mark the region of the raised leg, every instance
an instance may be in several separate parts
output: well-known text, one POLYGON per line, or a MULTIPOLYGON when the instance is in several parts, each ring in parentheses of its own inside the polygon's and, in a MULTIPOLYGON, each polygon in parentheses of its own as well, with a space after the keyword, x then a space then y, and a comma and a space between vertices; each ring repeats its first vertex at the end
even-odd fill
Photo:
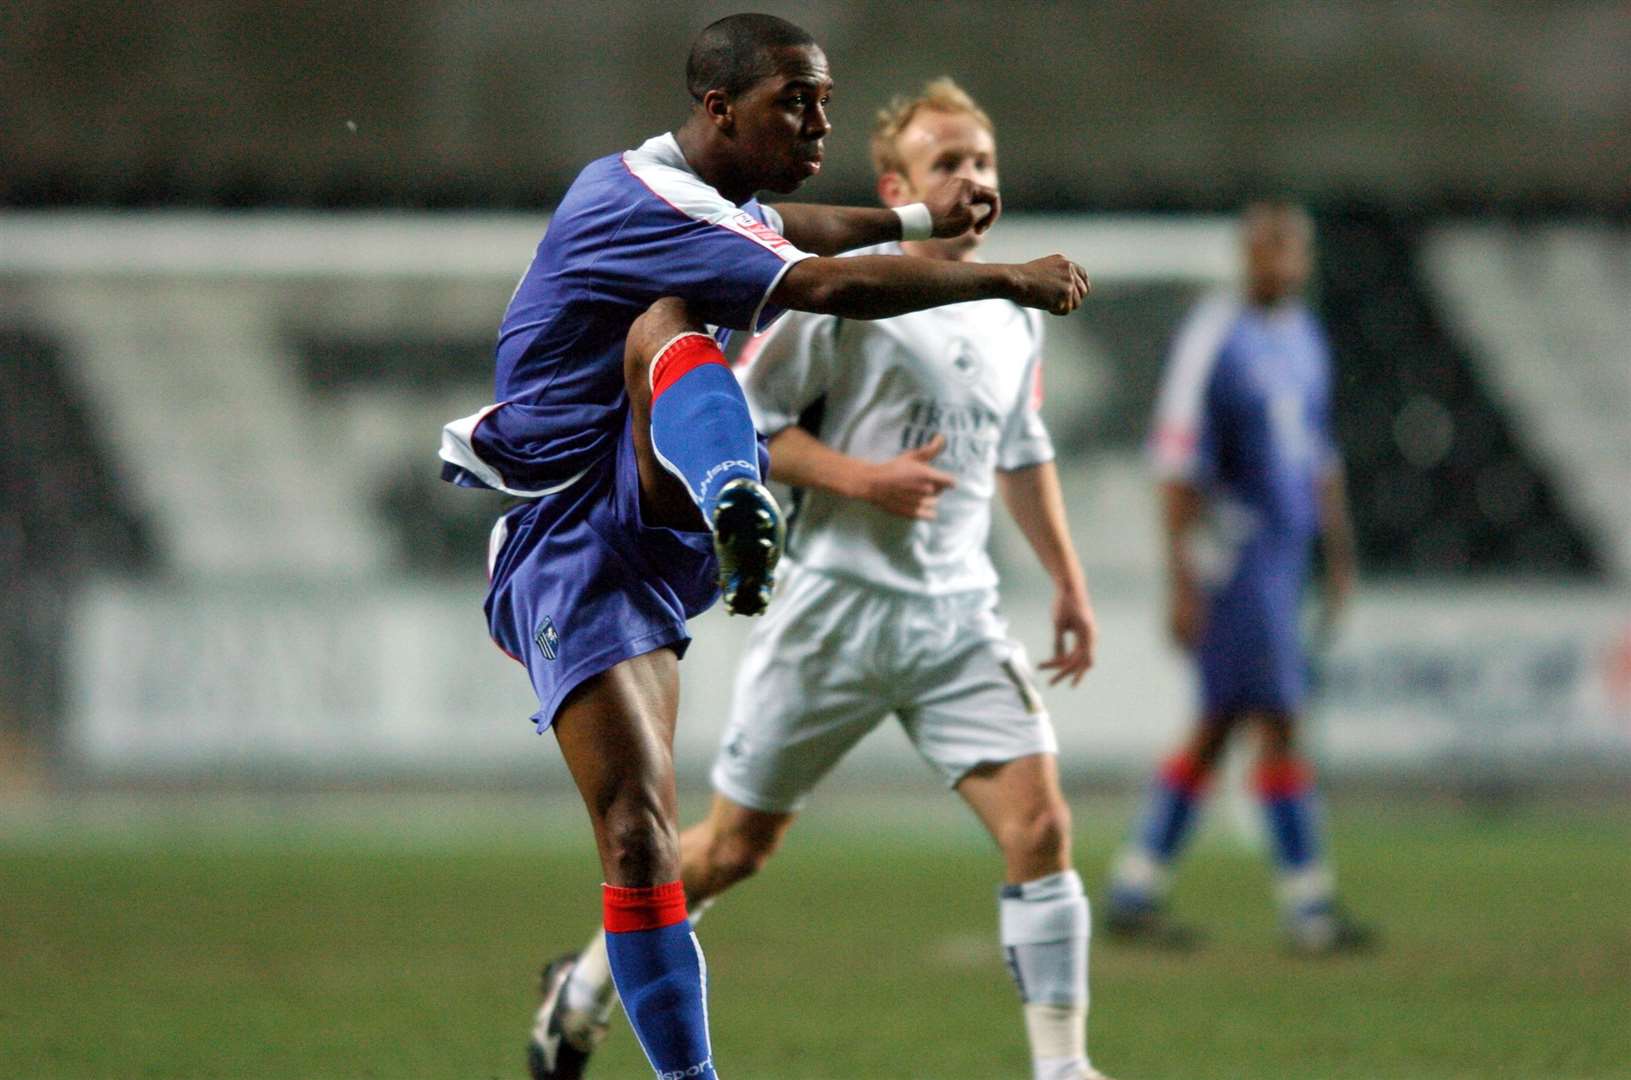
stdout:
POLYGON ((719 582, 727 610, 733 614, 758 615, 767 604, 785 533, 781 510, 761 481, 758 442, 745 397, 717 344, 682 300, 660 299, 632 325, 625 348, 625 381, 630 401, 644 508, 653 522, 680 528, 712 530, 719 567, 719 582))

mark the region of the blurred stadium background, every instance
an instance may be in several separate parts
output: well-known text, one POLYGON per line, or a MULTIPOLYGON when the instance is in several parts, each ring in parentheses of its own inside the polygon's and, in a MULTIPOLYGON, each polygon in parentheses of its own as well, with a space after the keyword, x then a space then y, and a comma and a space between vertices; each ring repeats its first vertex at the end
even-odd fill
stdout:
MULTIPOLYGON (((479 604, 491 500, 437 482, 438 426, 490 399, 492 332, 553 204, 582 163, 679 122, 684 44, 730 4, 164 0, 145 5, 17 1, 0 14, 0 1076, 320 1076, 515 1075, 531 964, 578 941, 592 919, 593 853, 552 742, 532 734, 526 679, 486 641, 479 604)), ((1312 737, 1331 788, 1337 852, 1355 902, 1389 931, 1381 956, 1313 969, 1277 955, 1245 814, 1229 803, 1182 893, 1218 932, 1218 947, 1191 962, 1096 950, 1094 1043, 1106 1068, 1135 1077, 1631 1077, 1631 322, 1631 10, 1607 3, 976 3, 894 6, 818 1, 762 6, 806 25, 826 46, 837 81, 827 170, 800 198, 870 202, 864 133, 885 98, 950 72, 997 120, 1008 216, 991 238, 994 258, 1064 250, 1089 268, 1097 289, 1080 315, 1050 322, 1047 408, 1104 636, 1099 666, 1079 691, 1050 694, 1082 833, 1078 862, 1094 888, 1147 765, 1187 719, 1188 676, 1164 642, 1155 507, 1140 448, 1166 343, 1188 304, 1236 275, 1232 211, 1253 194, 1293 195, 1315 212, 1322 253, 1314 297, 1331 327, 1364 584, 1346 633, 1323 652, 1312 737)), ((707 924, 722 1061, 762 1077, 1017 1077, 1025 1060, 988 925, 996 861, 894 731, 880 731, 844 769, 778 867, 707 924), (773 914, 791 904, 832 913, 795 936, 773 914), (861 903, 886 895, 932 897, 928 918, 861 903), (906 973, 924 965, 942 975, 928 1002, 906 973)), ((744 626, 711 612, 686 663, 679 749, 687 817, 698 813, 744 626)), ((998 530, 1009 618, 1034 651, 1044 648, 1048 595, 1015 532, 998 530)), ((602 1075, 640 1075, 628 1040, 609 1047, 602 1075)))

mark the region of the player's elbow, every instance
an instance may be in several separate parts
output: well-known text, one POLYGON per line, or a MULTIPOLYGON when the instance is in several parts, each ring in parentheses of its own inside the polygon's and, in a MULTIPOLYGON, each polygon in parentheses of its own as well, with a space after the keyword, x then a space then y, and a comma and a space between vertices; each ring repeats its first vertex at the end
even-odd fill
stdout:
POLYGON ((778 306, 818 314, 852 317, 859 303, 866 295, 865 285, 844 260, 828 258, 812 258, 800 262, 788 270, 772 299, 778 306))

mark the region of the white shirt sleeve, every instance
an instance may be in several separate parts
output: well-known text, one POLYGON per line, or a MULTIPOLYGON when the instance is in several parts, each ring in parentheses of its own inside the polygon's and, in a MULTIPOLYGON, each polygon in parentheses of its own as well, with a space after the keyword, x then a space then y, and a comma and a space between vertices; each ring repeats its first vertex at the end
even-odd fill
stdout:
POLYGON ((747 344, 736 368, 756 429, 767 438, 796 423, 800 415, 831 387, 835 338, 842 321, 834 316, 791 311, 773 328, 747 344))
POLYGON ((1202 444, 1206 437, 1205 399, 1221 346, 1239 312, 1236 304, 1225 297, 1214 297, 1197 306, 1175 339, 1158 395, 1151 449, 1156 475, 1163 480, 1194 480, 1201 470, 1202 444))
POLYGON ((1027 309, 1026 314, 1031 327, 1033 344, 1015 404, 1005 422, 999 445, 996 464, 999 469, 1010 471, 1054 460, 1055 451, 1040 412, 1043 401, 1042 332, 1040 313, 1027 309))

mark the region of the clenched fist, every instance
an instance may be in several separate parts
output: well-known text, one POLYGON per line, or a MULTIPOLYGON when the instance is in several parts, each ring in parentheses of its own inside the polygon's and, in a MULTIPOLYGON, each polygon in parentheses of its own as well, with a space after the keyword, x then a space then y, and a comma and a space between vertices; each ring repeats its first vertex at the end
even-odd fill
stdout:
POLYGON ((1091 290, 1086 270, 1058 253, 1014 267, 1016 271, 1016 293, 1012 298, 1021 305, 1046 311, 1055 315, 1065 315, 1076 309, 1091 290))
POLYGON ((982 234, 990 228, 1000 214, 1001 200, 995 189, 959 177, 948 180, 927 194, 924 201, 930 212, 934 238, 946 238, 960 236, 971 228, 978 234, 982 234))

